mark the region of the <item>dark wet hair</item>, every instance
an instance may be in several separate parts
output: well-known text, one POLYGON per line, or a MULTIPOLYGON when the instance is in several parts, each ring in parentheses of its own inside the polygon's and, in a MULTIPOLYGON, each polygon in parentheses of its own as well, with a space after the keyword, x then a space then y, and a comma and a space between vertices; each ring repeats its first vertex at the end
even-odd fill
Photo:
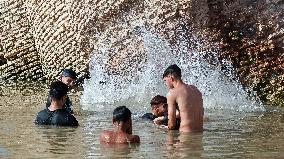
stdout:
POLYGON ((116 108, 115 108, 113 112, 113 117, 114 121, 120 121, 125 122, 129 120, 130 118, 131 120, 131 111, 125 106, 120 106, 116 108))
POLYGON ((163 78, 164 78, 169 75, 172 75, 176 77, 181 77, 181 70, 176 64, 172 64, 174 65, 171 65, 165 70, 163 74, 163 78))
POLYGON ((153 97, 150 102, 152 108, 154 105, 157 105, 161 103, 167 103, 167 98, 163 96, 159 95, 157 95, 153 97))
POLYGON ((71 69, 65 69, 63 70, 61 75, 65 77, 69 77, 75 79, 77 79, 77 75, 76 72, 71 69))
POLYGON ((58 100, 62 99, 63 96, 67 95, 68 90, 68 86, 62 82, 60 81, 55 81, 57 82, 53 82, 50 86, 49 94, 52 99, 54 100, 58 100))

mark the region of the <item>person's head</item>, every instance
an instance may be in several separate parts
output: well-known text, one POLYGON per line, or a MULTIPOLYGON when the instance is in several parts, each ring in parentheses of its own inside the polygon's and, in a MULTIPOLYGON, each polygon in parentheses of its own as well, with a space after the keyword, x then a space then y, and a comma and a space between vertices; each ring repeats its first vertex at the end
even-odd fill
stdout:
POLYGON ((118 127, 121 126, 122 129, 126 132, 130 134, 132 134, 132 128, 131 111, 125 106, 120 106, 116 108, 115 108, 113 112, 113 124, 118 127))
POLYGON ((60 81, 61 81, 66 84, 69 88, 73 88, 75 84, 77 77, 77 76, 76 72, 71 69, 64 69, 62 72, 60 79, 60 81))
POLYGON ((52 101, 61 102, 64 104, 66 101, 68 89, 68 86, 62 82, 60 81, 55 81, 57 82, 53 82, 50 86, 49 95, 51 97, 52 101))
POLYGON ((169 89, 173 88, 173 82, 178 79, 181 79, 181 70, 176 64, 172 64, 174 65, 171 65, 165 70, 163 74, 163 78, 166 84, 169 89))
POLYGON ((163 96, 158 95, 154 97, 151 100, 150 105, 151 103, 152 112, 155 116, 160 117, 160 116, 164 116, 164 115, 167 111, 167 98, 163 96))

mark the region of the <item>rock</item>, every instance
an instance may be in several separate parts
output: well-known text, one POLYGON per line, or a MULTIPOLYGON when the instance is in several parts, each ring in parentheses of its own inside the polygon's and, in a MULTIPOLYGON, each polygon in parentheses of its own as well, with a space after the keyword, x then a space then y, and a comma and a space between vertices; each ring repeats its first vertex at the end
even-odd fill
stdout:
MULTIPOLYGON (((284 46, 283 39, 284 35, 283 30, 284 24, 282 20, 284 6, 282 1, 275 0, 271 1, 260 1, 236 0, 232 1, 218 0, 180 0, 174 1, 148 0, 144 1, 130 0, 105 0, 97 1, 89 0, 77 1, 73 0, 66 2, 54 0, 1 0, 0 5, 0 67, 1 79, 8 79, 19 80, 32 79, 36 80, 40 79, 55 80, 63 68, 72 68, 80 73, 80 79, 88 76, 91 56, 96 56, 98 61, 110 74, 125 74, 135 72, 147 59, 144 48, 144 44, 141 34, 141 27, 170 42, 172 51, 178 49, 177 41, 180 36, 188 40, 193 32, 202 39, 208 40, 208 45, 198 49, 205 53, 212 48, 216 48, 216 42, 221 51, 218 56, 218 60, 228 59, 236 70, 242 84, 246 87, 258 92, 260 98, 270 104, 277 105, 282 102, 283 96, 281 84, 283 83, 283 50, 284 46), (107 51, 107 59, 100 59, 107 51), (275 81, 281 85, 274 85, 275 81)), ((216 58, 208 54, 204 56, 210 64, 216 65, 216 58)), ((187 47, 196 49, 195 43, 189 43, 187 47)))

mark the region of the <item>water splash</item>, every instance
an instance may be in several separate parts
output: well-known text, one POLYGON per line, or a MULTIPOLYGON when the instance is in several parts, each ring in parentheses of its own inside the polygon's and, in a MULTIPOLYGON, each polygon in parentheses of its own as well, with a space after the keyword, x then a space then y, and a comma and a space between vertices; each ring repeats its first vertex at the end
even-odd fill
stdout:
MULTIPOLYGON (((91 78, 85 82, 83 95, 81 99, 82 108, 86 110, 93 110, 97 111, 104 110, 112 110, 115 106, 123 104, 131 107, 136 110, 147 109, 151 97, 158 94, 166 95, 167 91, 162 79, 162 74, 165 68, 172 64, 176 64, 182 68, 182 78, 186 83, 196 85, 203 94, 204 106, 207 109, 227 109, 236 111, 249 112, 253 111, 264 110, 263 105, 258 100, 249 98, 246 91, 240 85, 231 71, 226 71, 226 74, 221 70, 221 64, 210 65, 204 58, 208 52, 198 51, 202 47, 206 45, 206 41, 202 41, 192 34, 190 38, 185 35, 182 28, 177 39, 177 44, 174 46, 162 38, 141 27, 135 27, 133 31, 143 42, 144 52, 143 56, 146 60, 136 68, 128 66, 126 70, 127 74, 112 74, 108 72, 106 64, 114 50, 110 48, 109 41, 101 44, 99 52, 95 53, 92 58, 90 74, 91 78), (195 47, 189 47, 192 43, 195 47)), ((223 61, 222 67, 227 66, 226 70, 234 70, 227 61, 223 61)), ((210 54, 217 57, 217 52, 211 51, 210 54)))

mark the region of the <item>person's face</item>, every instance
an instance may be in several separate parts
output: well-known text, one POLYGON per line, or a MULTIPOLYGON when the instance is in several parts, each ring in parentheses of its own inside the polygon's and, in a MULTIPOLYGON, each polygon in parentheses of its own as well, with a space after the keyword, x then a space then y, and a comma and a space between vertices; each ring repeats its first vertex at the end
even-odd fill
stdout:
POLYGON ((68 77, 62 76, 61 79, 61 81, 65 84, 70 88, 73 88, 75 84, 76 79, 74 79, 70 77, 68 77))
POLYGON ((164 116, 164 115, 166 112, 167 111, 165 107, 166 103, 159 103, 161 104, 153 105, 152 108, 152 112, 155 116, 160 117, 160 116, 164 116))
POLYGON ((169 89, 172 89, 173 87, 173 77, 171 76, 167 76, 163 78, 166 85, 169 89))

